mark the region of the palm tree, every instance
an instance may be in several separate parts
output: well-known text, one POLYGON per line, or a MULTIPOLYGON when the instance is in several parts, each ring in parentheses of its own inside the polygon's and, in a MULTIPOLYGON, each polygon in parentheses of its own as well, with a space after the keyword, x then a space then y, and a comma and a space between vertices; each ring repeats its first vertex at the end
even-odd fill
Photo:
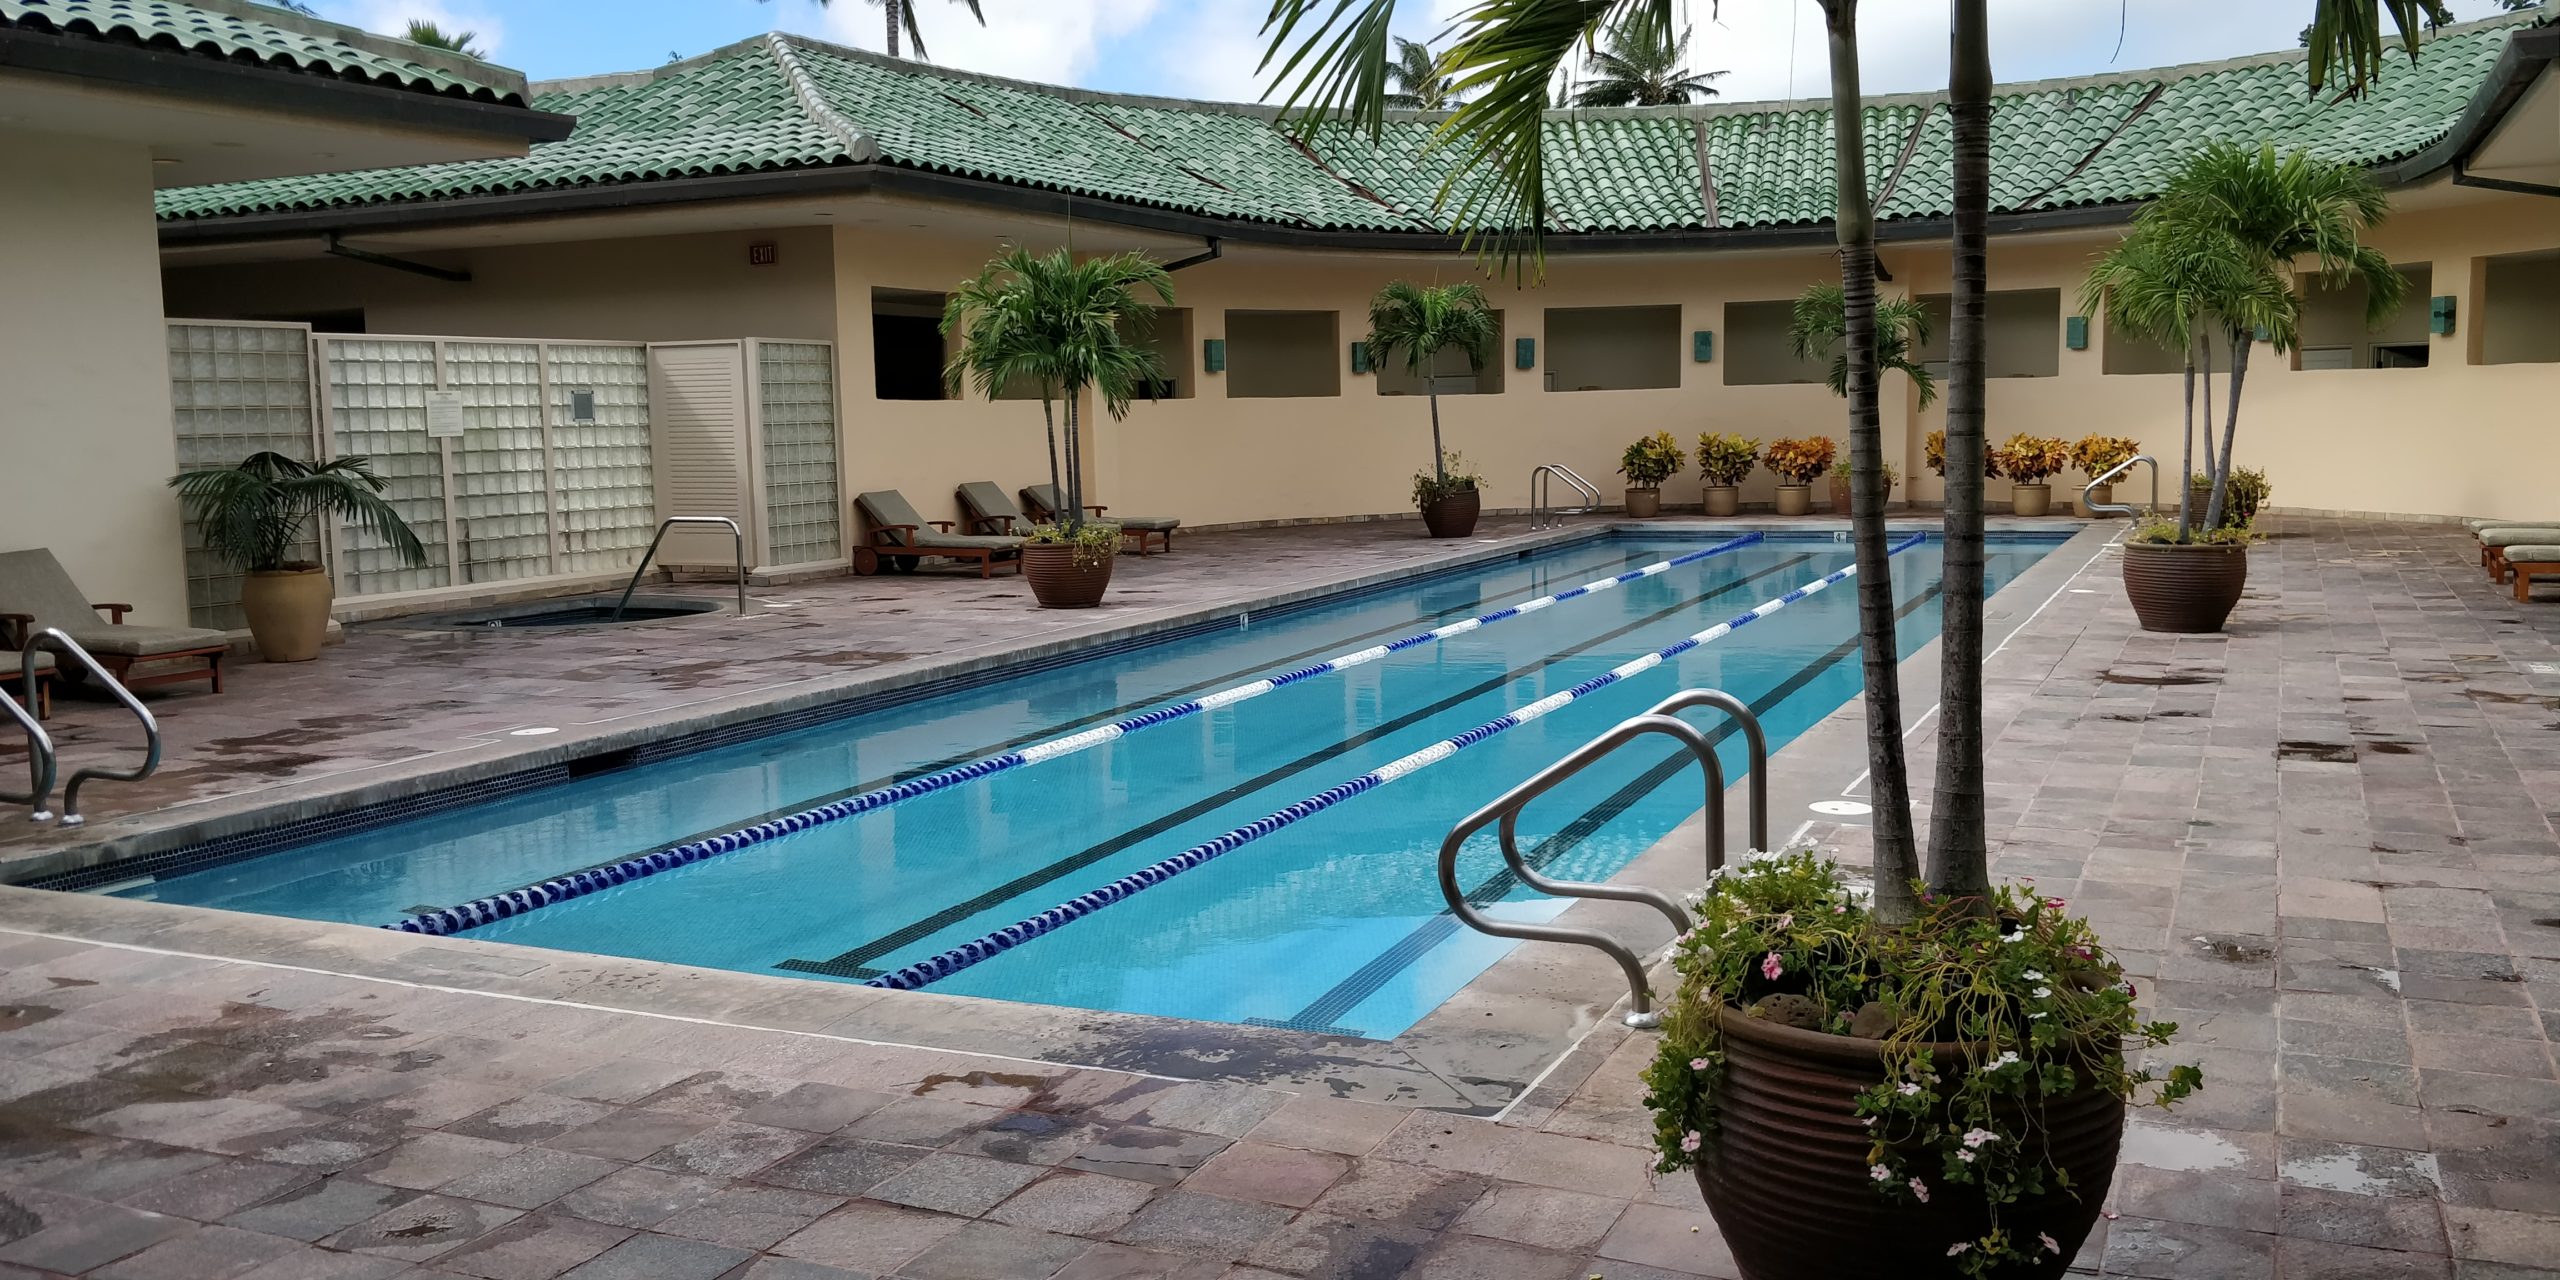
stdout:
POLYGON ((1932 892, 1969 902, 1984 902, 1989 894, 1987 805, 1982 722, 1983 618, 1986 588, 1983 507, 1987 466, 1986 314, 1992 76, 1985 0, 1955 0, 1951 7, 1952 259, 1949 328, 1949 401, 1946 420, 1941 583, 1941 675, 1939 737, 1926 871, 1932 892))
POLYGON ((1454 104, 1453 81, 1442 73, 1436 56, 1426 44, 1401 37, 1396 37, 1397 56, 1387 67, 1386 74, 1392 90, 1384 96, 1388 106, 1429 111, 1443 110, 1454 104))
POLYGON ((1401 353, 1410 372, 1424 380, 1430 404, 1435 474, 1445 485, 1447 477, 1433 366, 1442 350, 1458 350, 1466 356, 1472 371, 1481 371, 1498 336, 1498 324, 1479 286, 1469 282, 1427 288, 1398 280, 1381 289, 1371 300, 1368 342, 1373 359, 1383 363, 1401 353))
POLYGON ((411 43, 452 52, 476 59, 485 59, 487 51, 475 44, 477 31, 466 30, 450 34, 446 33, 433 21, 413 18, 407 24, 404 38, 411 43))
POLYGON ((1124 416, 1131 401, 1163 373, 1154 351, 1140 344, 1153 324, 1155 306, 1173 303, 1173 285, 1163 267, 1140 253, 1128 252, 1078 261, 1064 247, 1043 256, 1017 245, 1000 254, 948 298, 941 331, 961 338, 959 349, 944 371, 946 381, 955 391, 972 382, 990 400, 1006 385, 1025 378, 1037 385, 1050 434, 1052 480, 1064 496, 1058 521, 1073 536, 1085 522, 1079 409, 1088 388, 1115 419, 1124 416), (1052 405, 1063 401, 1065 447, 1062 468, 1052 405))
POLYGON ((1721 70, 1696 74, 1678 64, 1691 32, 1684 28, 1676 42, 1663 38, 1668 29, 1657 29, 1649 35, 1642 23, 1610 30, 1606 38, 1606 48, 1589 52, 1584 68, 1595 77, 1572 94, 1572 105, 1582 107, 1653 106, 1684 104, 1719 93, 1711 82, 1728 73, 1721 70))
MULTIPOLYGON (((1795 302, 1787 335, 1790 348, 1801 359, 1828 359, 1827 384, 1835 395, 1847 395, 1844 300, 1840 285, 1825 283, 1809 287, 1795 302)), ((1922 409, 1933 403, 1937 395, 1937 379, 1916 357, 1918 349, 1930 339, 1930 320, 1925 307, 1909 297, 1878 299, 1875 315, 1875 363, 1880 371, 1899 371, 1909 376, 1918 388, 1922 409)))
MULTIPOLYGON (((918 23, 915 0, 866 0, 884 9, 885 27, 885 51, 893 58, 901 56, 901 32, 912 43, 918 60, 930 60, 918 23)), ((982 27, 986 24, 979 0, 956 0, 965 6, 982 27)), ((832 0, 815 0, 822 7, 828 6, 832 0)))

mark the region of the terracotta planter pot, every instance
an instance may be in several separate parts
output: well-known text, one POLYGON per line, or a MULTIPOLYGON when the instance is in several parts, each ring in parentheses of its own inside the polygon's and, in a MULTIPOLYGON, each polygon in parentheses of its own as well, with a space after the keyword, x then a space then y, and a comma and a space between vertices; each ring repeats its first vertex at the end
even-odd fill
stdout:
POLYGON ((1811 508, 1810 496, 1811 490, 1809 485, 1794 485, 1780 484, 1776 490, 1776 514, 1783 516, 1800 516, 1808 514, 1811 508))
POLYGON ((2014 515, 2025 517, 2041 517, 2049 514, 2051 510, 2051 487, 2049 483, 2022 483, 2013 486, 2011 507, 2014 515))
POLYGON ((1661 490, 1657 487, 1630 487, 1625 492, 1625 506, 1627 515, 1634 518, 1645 519, 1657 517, 1661 509, 1661 490))
POLYGON ((2084 517, 2095 518, 2098 513, 2092 508, 2096 504, 2105 504, 2114 502, 2112 483, 2098 485, 2085 490, 2079 501, 2081 513, 2084 517))
POLYGON ((1429 534, 1432 538, 1460 538, 1470 536, 1476 527, 1481 509, 1480 491, 1469 489, 1451 494, 1421 507, 1421 514, 1429 534))
POLYGON ((1039 606, 1045 608, 1089 608, 1098 606, 1105 595, 1117 557, 1109 554, 1092 564, 1077 564, 1073 547, 1061 544, 1028 544, 1021 549, 1023 576, 1028 580, 1039 606))
POLYGON ((301 662, 316 659, 324 645, 335 590, 329 574, 317 567, 248 573, 242 583, 242 607, 261 659, 271 662, 301 662))
MULTIPOLYGON (((1782 1027, 1727 1008, 1722 1019, 1729 1067, 1719 1093, 1719 1129, 1695 1168, 1699 1185, 1739 1268, 1751 1280, 1831 1280, 1858 1275, 1916 1280, 1960 1274, 1946 1252, 1952 1241, 1977 1238, 1988 1230, 1988 1208, 1972 1189, 1916 1169, 1935 1189, 1928 1205, 1891 1200, 1877 1193, 1867 1162, 1871 1134, 1855 1114, 1854 1096, 1884 1079, 1880 1042, 1782 1027)), ((2063 1275, 2099 1216, 2113 1173, 2125 1118, 2124 1102, 2111 1092, 2087 1090, 2049 1101, 2042 1109, 2041 1152, 2066 1171, 2077 1190, 2012 1203, 2000 1212, 2002 1228, 2032 1246, 2039 1233, 2052 1235, 2061 1250, 1998 1274, 2049 1280, 2063 1275)), ((1952 1044, 1938 1054, 1936 1070, 1951 1077, 1964 1059, 1952 1044)))
POLYGON ((1834 472, 1828 478, 1828 494, 1831 514, 1845 518, 1851 514, 1853 498, 1849 476, 1834 472))
POLYGON ((1738 486, 1709 485, 1704 488, 1704 513, 1710 517, 1729 517, 1738 513, 1738 486))
POLYGON ((2124 545, 2123 574, 2128 597, 2145 631, 2176 634, 2198 634, 2219 632, 2244 592, 2247 576, 2247 547, 2236 544, 2188 544, 2129 542, 2124 545))

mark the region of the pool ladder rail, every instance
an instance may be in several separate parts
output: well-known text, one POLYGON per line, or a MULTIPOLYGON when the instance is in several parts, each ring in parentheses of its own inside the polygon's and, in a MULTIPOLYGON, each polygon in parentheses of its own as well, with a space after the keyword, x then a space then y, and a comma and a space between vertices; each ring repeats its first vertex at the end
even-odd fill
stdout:
POLYGON ((742 530, 736 521, 728 517, 679 515, 667 517, 659 523, 655 535, 642 556, 615 607, 610 620, 618 623, 665 536, 672 527, 681 524, 725 526, 732 535, 736 578, 736 606, 738 616, 743 617, 747 614, 748 573, 742 530))
POLYGON ((155 718, 130 690, 102 667, 87 650, 58 629, 44 628, 29 635, 20 653, 21 687, 32 702, 37 697, 36 658, 48 639, 55 658, 76 663, 88 676, 134 714, 145 732, 145 758, 137 768, 121 770, 89 766, 73 772, 63 790, 61 811, 58 817, 48 806, 59 765, 58 748, 37 718, 5 691, 0 691, 0 704, 28 737, 30 782, 28 793, 0 792, 0 803, 28 804, 30 822, 55 822, 60 828, 79 828, 86 822, 78 807, 82 785, 91 780, 139 782, 155 773, 163 754, 162 734, 155 718))
POLYGON ((1601 491, 1565 464, 1542 464, 1534 469, 1530 478, 1531 510, 1530 527, 1533 531, 1550 524, 1561 527, 1563 516, 1589 513, 1601 509, 1601 491), (1557 507, 1551 504, 1553 482, 1560 479, 1580 496, 1581 506, 1557 507))
POLYGON ((1517 841, 1518 813, 1532 801, 1629 743, 1652 736, 1669 736, 1688 750, 1704 774, 1705 866, 1709 873, 1723 866, 1725 858, 1725 777, 1710 736, 1678 716, 1681 711, 1707 706, 1727 713, 1743 732, 1747 745, 1751 848, 1768 849, 1768 754, 1765 734, 1755 714, 1738 698, 1719 690, 1684 690, 1610 729, 1514 787, 1454 825, 1441 844, 1437 867, 1439 884, 1450 910, 1466 926, 1492 936, 1588 946, 1606 953, 1619 964, 1630 987, 1631 1010, 1624 1021, 1631 1027, 1648 1028, 1660 1025, 1643 960, 1626 943, 1598 930, 1496 919, 1486 915, 1459 886, 1456 863, 1465 841, 1487 826, 1497 826, 1501 852, 1512 874, 1527 887, 1550 896, 1642 903, 1662 913, 1678 936, 1693 928, 1689 914, 1669 896, 1641 886, 1552 880, 1528 865, 1517 841))
POLYGON ((2156 459, 2148 455, 2137 454, 2091 479, 2082 492, 2082 504, 2094 515, 2104 513, 2139 518, 2147 512, 2155 512, 2160 509, 2159 488, 2159 466, 2156 459), (2113 482, 2137 464, 2147 465, 2150 469, 2151 499, 2148 508, 2139 511, 2128 503, 2098 503, 2090 500, 2095 489, 2113 482))

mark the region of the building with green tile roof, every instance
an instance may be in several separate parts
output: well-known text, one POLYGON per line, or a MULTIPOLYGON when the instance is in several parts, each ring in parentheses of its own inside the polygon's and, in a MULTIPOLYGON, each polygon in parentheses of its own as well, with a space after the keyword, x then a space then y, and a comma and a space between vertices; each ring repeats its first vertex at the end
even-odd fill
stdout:
MULTIPOLYGON (((159 198, 172 243, 330 226, 353 230, 546 210, 856 187, 1021 206, 1039 193, 1065 197, 1087 215, 1252 240, 1379 247, 1451 235, 1453 150, 1434 149, 1430 120, 1400 114, 1377 136, 1330 124, 1298 138, 1266 108, 1109 95, 954 72, 777 33, 652 71, 538 86, 536 106, 579 119, 577 131, 524 157, 173 189, 159 198)), ((2354 100, 2306 96, 2302 52, 2003 87, 1994 105, 1995 211, 2011 228, 2110 219, 2153 192, 2186 154, 2213 137, 2269 138, 2406 180, 2443 166, 2447 140, 2512 36, 2538 20, 2526 13, 2443 29, 2414 62, 2392 60, 2374 91, 2354 100)), ((1832 209, 1829 108, 1802 102, 1558 111, 1547 124, 1552 248, 1769 242, 1820 229, 1832 209)), ((1910 234, 1948 213, 1952 160, 1942 94, 1875 98, 1861 114, 1887 235, 1910 234)))

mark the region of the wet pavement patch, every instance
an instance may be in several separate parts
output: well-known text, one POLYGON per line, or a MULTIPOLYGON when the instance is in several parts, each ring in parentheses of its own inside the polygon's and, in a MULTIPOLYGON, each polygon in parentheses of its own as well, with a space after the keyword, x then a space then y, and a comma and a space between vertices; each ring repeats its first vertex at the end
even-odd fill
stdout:
POLYGON ((2331 763, 2353 763, 2357 757, 2356 748, 2351 744, 2326 743, 2295 740, 2279 742, 2275 753, 2279 760, 2331 763))
POLYGON ((2262 963, 2272 959, 2275 953, 2271 946, 2232 938, 2217 938, 2199 935, 2190 941, 2203 954, 2211 958, 2234 964, 2247 964, 2262 963))

